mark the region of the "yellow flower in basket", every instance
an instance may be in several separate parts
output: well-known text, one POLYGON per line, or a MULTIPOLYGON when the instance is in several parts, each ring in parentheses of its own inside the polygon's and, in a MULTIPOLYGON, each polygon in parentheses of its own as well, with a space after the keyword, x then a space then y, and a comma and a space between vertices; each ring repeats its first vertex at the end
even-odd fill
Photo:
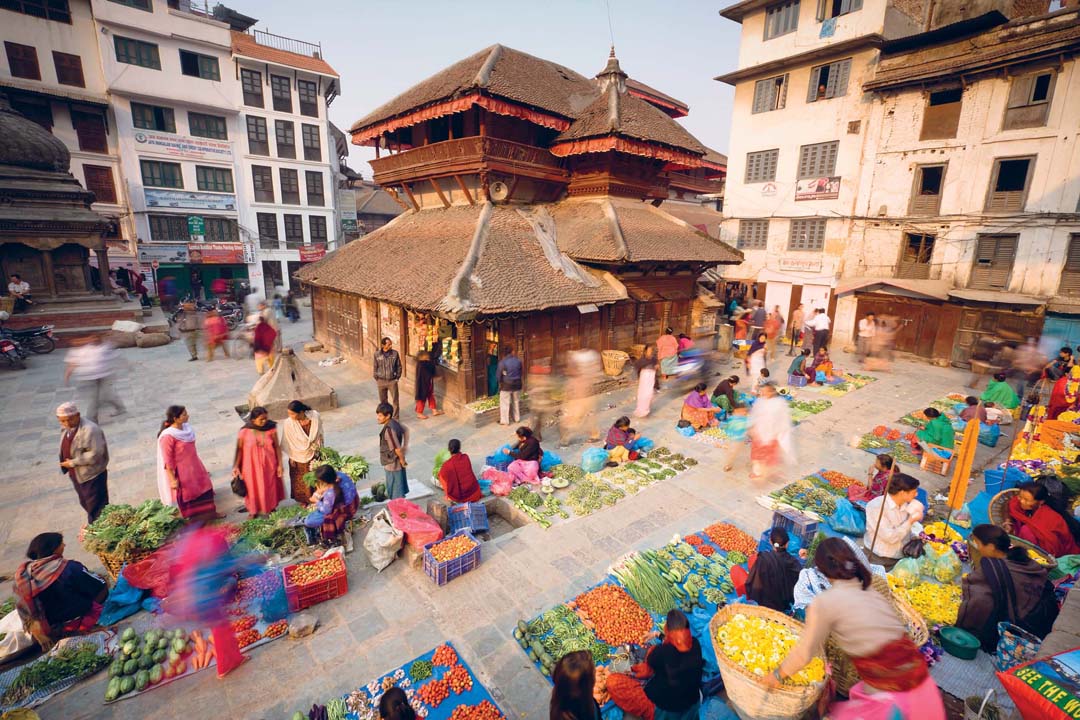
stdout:
POLYGON ((924 532, 929 535, 949 543, 961 541, 964 539, 956 531, 946 525, 946 523, 938 521, 930 523, 924 526, 924 532))
MULTIPOLYGON (((775 670, 798 641, 798 636, 780 623, 757 617, 752 617, 738 613, 717 630, 717 640, 725 656, 757 676, 763 677, 775 670)), ((795 685, 806 685, 824 681, 825 666, 822 658, 814 658, 807 666, 784 682, 795 685)))

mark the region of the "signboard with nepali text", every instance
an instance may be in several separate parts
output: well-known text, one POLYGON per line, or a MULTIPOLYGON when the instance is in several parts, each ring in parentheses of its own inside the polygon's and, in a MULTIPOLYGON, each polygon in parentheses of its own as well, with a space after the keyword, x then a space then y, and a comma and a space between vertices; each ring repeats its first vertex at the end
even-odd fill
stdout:
POLYGON ((299 247, 300 262, 312 262, 321 259, 326 255, 327 249, 326 244, 311 244, 309 245, 303 245, 299 247))
POLYGON ((141 130, 137 130, 133 135, 138 151, 187 158, 224 161, 231 161, 233 157, 233 150, 231 141, 141 130))
POLYGON ((147 208, 169 208, 207 210, 236 210, 236 195, 230 194, 199 192, 154 188, 143 188, 147 208))
POLYGON ((189 263, 188 246, 185 244, 142 244, 138 245, 138 258, 140 263, 149 263, 153 262, 166 263, 189 263))
POLYGON ((243 244, 239 243, 194 243, 187 245, 191 263, 212 264, 244 264, 245 260, 243 244))
POLYGON ((795 201, 837 199, 839 194, 841 177, 836 176, 830 177, 810 178, 798 180, 796 186, 795 201))

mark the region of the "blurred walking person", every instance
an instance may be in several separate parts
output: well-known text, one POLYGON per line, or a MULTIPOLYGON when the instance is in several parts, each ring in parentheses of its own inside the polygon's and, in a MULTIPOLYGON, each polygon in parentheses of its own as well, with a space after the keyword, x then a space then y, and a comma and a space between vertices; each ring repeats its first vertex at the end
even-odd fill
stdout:
MULTIPOLYGON (((770 481, 779 479, 785 467, 795 460, 790 406, 777 392, 775 385, 768 383, 760 388, 758 397, 749 414, 749 428, 747 434, 750 446, 751 473, 749 479, 770 481)), ((723 470, 730 471, 743 443, 735 443, 723 470)))
POLYGON ((561 440, 562 430, 557 419, 559 407, 559 380, 552 371, 550 360, 543 359, 530 367, 528 379, 529 387, 529 407, 532 413, 531 426, 538 441, 543 441, 543 427, 552 419, 556 419, 555 429, 561 440))
POLYGON ((69 351, 66 357, 65 384, 74 378, 78 385, 78 392, 86 409, 86 417, 94 423, 98 423, 98 414, 102 406, 109 405, 114 411, 114 418, 126 414, 126 409, 113 387, 112 378, 124 362, 114 346, 109 341, 90 338, 81 340, 82 344, 69 351))
POLYGON ((803 304, 800 304, 793 312, 789 322, 790 345, 788 355, 790 356, 794 355, 794 350, 799 340, 803 329, 805 314, 803 304))
POLYGON ((662 335, 657 339, 656 343, 657 357, 659 362, 662 379, 666 380, 677 372, 678 364, 678 339, 674 336, 672 327, 667 327, 662 335))
POLYGON ((211 309, 207 314, 203 326, 206 338, 207 362, 213 361, 216 348, 220 347, 226 358, 230 357, 227 341, 229 334, 227 323, 215 309, 211 309))
POLYGON ((564 421, 566 430, 561 441, 565 444, 585 436, 591 443, 600 440, 600 433, 595 418, 591 418, 595 413, 597 397, 594 393, 594 387, 603 375, 601 355, 596 351, 588 348, 571 352, 567 368, 566 396, 564 406, 564 421))
POLYGON ((646 345, 640 359, 634 362, 638 375, 637 400, 634 417, 639 418, 647 417, 651 411, 651 407, 657 383, 658 362, 655 347, 651 345, 646 345))
POLYGON ((273 368, 275 361, 275 343, 279 333, 272 327, 265 317, 260 315, 255 328, 253 338, 253 346, 255 361, 255 369, 259 375, 273 368))
POLYGON ((857 350, 857 355, 861 363, 865 363, 870 355, 872 345, 877 331, 875 314, 871 312, 858 322, 858 326, 856 342, 857 350))
POLYGON ((776 357, 777 345, 782 336, 783 319, 779 311, 779 306, 777 306, 774 311, 770 312, 765 321, 764 332, 766 336, 766 348, 767 360, 774 360, 776 357))
POLYGON ((190 354, 190 362, 198 359, 198 347, 200 324, 195 304, 191 302, 185 302, 181 304, 181 309, 176 318, 177 327, 190 354))

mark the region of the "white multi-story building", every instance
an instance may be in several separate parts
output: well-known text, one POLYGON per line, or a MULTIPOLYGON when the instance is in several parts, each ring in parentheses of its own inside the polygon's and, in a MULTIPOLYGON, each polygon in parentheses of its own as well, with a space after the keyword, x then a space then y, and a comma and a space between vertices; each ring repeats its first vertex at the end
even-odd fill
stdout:
POLYGON ((338 74, 323 60, 320 46, 250 29, 256 21, 218 4, 212 12, 187 0, 12 0, 0 4, 6 63, 0 71, 0 86, 14 107, 58 135, 72 152, 72 172, 98 197, 93 209, 116 218, 116 243, 111 244, 112 263, 148 271, 173 294, 198 293, 223 277, 237 293, 246 285, 269 296, 279 288, 289 289, 291 273, 335 247, 341 224, 335 213, 337 174, 343 149, 331 138, 327 107, 339 91, 338 74))
POLYGON ((0 63, 0 88, 14 108, 47 129, 63 142, 71 153, 71 173, 97 196, 92 209, 115 220, 108 245, 116 266, 132 259, 136 235, 130 216, 127 193, 121 181, 119 147, 116 118, 110 111, 106 83, 98 57, 98 41, 89 0, 14 0, 0 4, 0 32, 4 45, 4 53, 0 63))
POLYGON ((258 239, 255 252, 257 264, 251 274, 253 287, 264 287, 269 295, 275 287, 289 288, 290 278, 303 262, 317 259, 336 244, 340 228, 334 211, 339 151, 329 132, 328 107, 339 91, 338 75, 321 57, 320 47, 257 31, 253 34, 232 32, 232 49, 241 90, 241 122, 245 139, 238 151, 238 172, 243 175, 241 224, 253 230, 258 239))
POLYGON ((1071 147, 1079 101, 1072 57, 1080 46, 1075 9, 1050 12, 1051 0, 982 0, 957 6, 921 0, 787 0, 780 2, 746 0, 720 13, 743 24, 738 70, 718 79, 736 86, 723 236, 745 251, 745 264, 724 270, 728 280, 746 281, 769 308, 778 304, 787 317, 796 305, 826 308, 834 320, 834 339, 849 342, 857 319, 870 310, 901 318, 896 348, 930 358, 966 363, 981 336, 995 333, 1019 337, 1040 332, 1047 301, 1059 292, 1058 283, 1075 230, 1080 168, 1071 147))

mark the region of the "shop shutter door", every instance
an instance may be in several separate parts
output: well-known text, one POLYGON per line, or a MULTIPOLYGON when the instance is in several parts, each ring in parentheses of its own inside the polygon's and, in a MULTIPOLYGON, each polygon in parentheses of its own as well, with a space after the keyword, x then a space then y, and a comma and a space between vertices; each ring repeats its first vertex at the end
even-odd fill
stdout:
POLYGON ((1071 234, 1065 264, 1062 271, 1059 292, 1063 295, 1080 295, 1080 234, 1071 234))

